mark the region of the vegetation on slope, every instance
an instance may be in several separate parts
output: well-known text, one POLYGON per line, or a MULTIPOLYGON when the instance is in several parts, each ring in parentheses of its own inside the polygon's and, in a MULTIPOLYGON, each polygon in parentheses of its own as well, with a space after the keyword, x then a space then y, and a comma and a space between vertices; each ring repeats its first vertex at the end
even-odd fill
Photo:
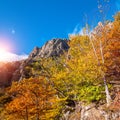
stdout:
POLYGON ((69 44, 70 48, 67 53, 63 53, 65 54, 60 56, 62 57, 54 58, 55 57, 49 58, 42 58, 35 61, 29 65, 25 67, 27 77, 19 82, 13 82, 12 86, 6 90, 6 94, 4 92, 0 94, 0 105, 1 109, 0 119, 9 120, 15 120, 13 119, 22 120, 41 120, 39 119, 46 120, 52 120, 59 119, 62 115, 62 111, 66 105, 75 106, 75 102, 80 101, 86 104, 93 102, 99 102, 103 100, 105 104, 105 96, 106 84, 108 87, 107 91, 110 87, 109 83, 112 81, 119 80, 120 70, 120 11, 115 16, 115 20, 110 24, 112 25, 107 24, 102 27, 100 34, 94 33, 90 35, 89 34, 81 35, 70 36, 69 44))

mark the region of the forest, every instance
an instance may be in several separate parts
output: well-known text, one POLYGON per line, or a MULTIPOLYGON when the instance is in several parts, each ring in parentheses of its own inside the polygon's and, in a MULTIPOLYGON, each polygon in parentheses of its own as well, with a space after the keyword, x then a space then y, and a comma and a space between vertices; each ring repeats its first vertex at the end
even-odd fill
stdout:
MULTIPOLYGON (((69 114, 74 112, 77 105, 81 102, 84 106, 94 103, 98 106, 105 105, 105 110, 118 111, 120 110, 120 101, 117 101, 120 96, 120 86, 115 87, 112 83, 120 82, 120 11, 114 15, 114 21, 105 21, 103 24, 102 22, 100 28, 97 32, 93 30, 92 32, 91 32, 87 23, 83 31, 83 35, 70 35, 68 43, 70 47, 68 51, 63 54, 59 57, 39 58, 30 64, 26 66, 25 71, 26 69, 27 77, 20 81, 12 82, 12 85, 3 89, 0 89, 0 120, 68 120, 64 117, 65 111, 69 111, 69 114)), ((82 116, 80 112, 75 115, 79 115, 82 120, 81 116, 82 116)), ((70 120, 70 118, 67 119, 70 120)))

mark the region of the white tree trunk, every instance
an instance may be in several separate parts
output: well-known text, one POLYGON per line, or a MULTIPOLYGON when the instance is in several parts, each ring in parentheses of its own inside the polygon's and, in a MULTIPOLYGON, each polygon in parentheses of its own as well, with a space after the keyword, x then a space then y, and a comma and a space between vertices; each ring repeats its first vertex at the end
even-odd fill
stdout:
MULTIPOLYGON (((104 72, 100 69, 104 82, 105 89, 106 97, 107 106, 109 106, 111 103, 111 98, 108 88, 105 76, 104 72)), ((92 36, 90 36, 90 40, 92 45, 95 56, 98 62, 98 65, 100 65, 100 64, 97 54, 95 47, 92 41, 92 36)), ((103 65, 104 63, 104 57, 103 52, 102 43, 100 39, 100 49, 102 61, 103 65)))

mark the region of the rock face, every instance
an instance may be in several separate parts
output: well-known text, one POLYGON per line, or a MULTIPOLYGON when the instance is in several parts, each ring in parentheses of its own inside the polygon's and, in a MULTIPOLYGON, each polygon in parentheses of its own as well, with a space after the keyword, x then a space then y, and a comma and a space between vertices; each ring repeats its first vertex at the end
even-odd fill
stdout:
POLYGON ((11 82, 12 81, 18 81, 23 79, 24 78, 29 78, 29 76, 30 70, 28 73, 28 69, 26 72, 26 66, 28 66, 32 64, 36 59, 41 58, 56 57, 58 57, 65 52, 67 52, 69 48, 68 41, 67 39, 53 39, 51 40, 45 43, 47 44, 43 45, 43 47, 39 48, 40 47, 35 47, 31 53, 30 54, 27 60, 22 61, 20 66, 19 67, 13 74, 11 82))
POLYGON ((41 48, 35 47, 34 49, 29 56, 29 58, 36 58, 43 57, 44 58, 56 56, 60 56, 63 52, 68 50, 69 48, 68 44, 68 40, 66 39, 53 39, 49 41, 41 48))
POLYGON ((64 109, 63 113, 63 117, 59 120, 120 120, 120 109, 116 111, 114 111, 110 109, 107 108, 105 104, 98 106, 98 105, 94 103, 88 104, 90 105, 85 105, 80 102, 78 103, 77 103, 75 107, 67 106, 66 105, 66 109, 64 109))

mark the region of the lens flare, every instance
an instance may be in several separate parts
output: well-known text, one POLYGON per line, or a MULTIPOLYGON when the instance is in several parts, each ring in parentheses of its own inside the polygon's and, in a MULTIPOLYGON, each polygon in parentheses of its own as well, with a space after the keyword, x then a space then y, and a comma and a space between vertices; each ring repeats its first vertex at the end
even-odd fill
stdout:
POLYGON ((7 59, 8 55, 8 53, 5 48, 0 48, 0 61, 5 61, 7 59))

